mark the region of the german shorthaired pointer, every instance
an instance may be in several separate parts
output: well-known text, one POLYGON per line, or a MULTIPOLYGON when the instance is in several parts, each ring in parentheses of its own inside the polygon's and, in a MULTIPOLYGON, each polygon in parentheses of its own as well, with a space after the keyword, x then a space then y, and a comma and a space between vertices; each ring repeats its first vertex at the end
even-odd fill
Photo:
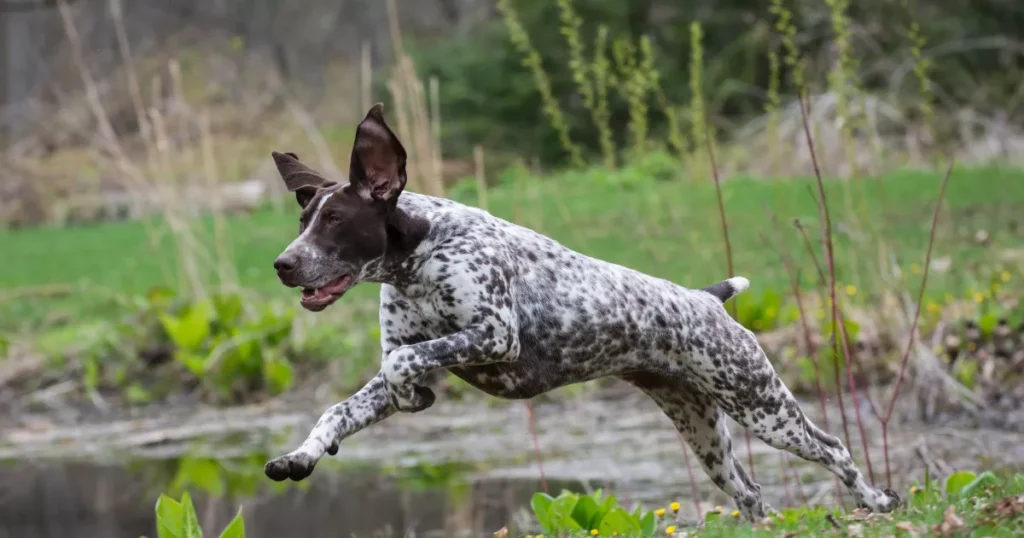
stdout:
POLYGON ((406 181, 406 151, 384 121, 382 105, 376 104, 357 128, 347 185, 330 181, 300 162, 294 153, 272 153, 278 170, 302 208, 298 236, 273 263, 283 285, 302 288, 301 306, 314 312, 324 310, 360 281, 382 283, 380 311, 382 370, 352 397, 327 409, 299 448, 266 464, 265 474, 276 481, 306 479, 324 454, 336 455, 341 440, 395 413, 423 411, 435 402, 435 394, 421 382, 426 373, 445 369, 488 394, 506 399, 525 399, 573 383, 614 375, 635 386, 655 401, 684 436, 706 472, 750 521, 766 516, 759 485, 751 479, 735 456, 724 416, 730 416, 768 444, 819 464, 839 476, 862 507, 888 513, 901 502, 896 494, 871 487, 839 440, 813 425, 775 372, 753 334, 729 316, 722 304, 749 286, 747 279, 737 276, 697 291, 574 252, 546 236, 453 201, 403 191, 406 181))

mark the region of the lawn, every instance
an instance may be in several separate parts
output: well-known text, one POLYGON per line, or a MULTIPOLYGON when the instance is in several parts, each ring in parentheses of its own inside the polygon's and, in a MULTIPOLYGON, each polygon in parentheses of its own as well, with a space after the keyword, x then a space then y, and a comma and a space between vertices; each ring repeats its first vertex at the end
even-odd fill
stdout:
MULTIPOLYGON (((694 288, 727 278, 725 250, 713 184, 709 181, 682 181, 655 161, 612 173, 599 168, 538 178, 514 171, 506 172, 487 194, 488 208, 494 214, 549 234, 571 248, 694 288)), ((4 263, 0 264, 0 331, 32 328, 55 320, 105 317, 117 312, 120 304, 156 285, 178 287, 180 276, 171 234, 159 219, 147 222, 117 222, 63 229, 43 228, 0 232, 4 263)), ((942 176, 938 172, 906 171, 850 182, 827 181, 835 231, 837 274, 840 284, 862 290, 854 300, 872 301, 871 291, 878 288, 882 255, 899 261, 908 275, 907 287, 916 288, 928 238, 930 218, 942 176)), ((955 169, 950 181, 933 258, 953 262, 947 271, 937 267, 928 280, 932 297, 968 294, 994 265, 1017 273, 1021 262, 999 258, 1021 243, 1023 231, 1017 222, 1024 213, 1024 171, 1002 168, 955 169), (988 235, 985 241, 977 241, 979 231, 988 235)), ((770 291, 784 293, 789 283, 776 247, 769 209, 776 215, 783 240, 782 249, 793 258, 803 284, 810 285, 814 271, 793 220, 800 219, 818 250, 818 219, 811 177, 768 181, 738 177, 722 184, 736 273, 751 278, 753 295, 770 291)), ((295 234, 298 210, 289 203, 281 211, 266 207, 251 214, 226 217, 230 259, 241 287, 275 297, 290 297, 272 273, 272 260, 295 234)), ((449 196, 475 206, 478 197, 472 181, 453 186, 449 196)), ((212 218, 202 218, 196 227, 201 242, 212 245, 212 218)), ((375 297, 377 287, 365 284, 350 299, 375 297)), ((215 262, 200 259, 201 271, 212 280, 215 262)))

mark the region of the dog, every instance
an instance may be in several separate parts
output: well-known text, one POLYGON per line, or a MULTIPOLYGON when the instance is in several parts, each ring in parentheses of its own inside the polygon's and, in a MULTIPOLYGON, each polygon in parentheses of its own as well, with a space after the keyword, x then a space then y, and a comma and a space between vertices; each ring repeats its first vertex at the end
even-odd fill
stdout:
POLYGON ((382 104, 375 104, 357 126, 347 185, 331 181, 300 162, 295 153, 271 153, 280 175, 301 208, 299 234, 273 263, 282 285, 301 289, 300 306, 315 313, 324 310, 360 282, 380 282, 381 370, 350 398, 327 409, 298 449, 267 462, 264 473, 275 481, 306 479, 324 454, 336 455, 341 440, 398 412, 415 413, 432 406, 436 394, 421 382, 426 374, 446 370, 485 393, 505 399, 527 399, 563 386, 613 375, 647 394, 675 424, 714 483, 732 498, 747 520, 758 521, 767 515, 759 485, 752 480, 735 455, 725 419, 728 415, 769 445, 821 465, 839 477, 860 505, 873 511, 890 512, 903 501, 891 490, 880 491, 866 481, 844 444, 812 424, 774 370, 753 334, 728 315, 723 304, 749 286, 748 280, 739 276, 696 290, 580 254, 539 233, 450 200, 405 191, 407 152, 384 120, 382 104))

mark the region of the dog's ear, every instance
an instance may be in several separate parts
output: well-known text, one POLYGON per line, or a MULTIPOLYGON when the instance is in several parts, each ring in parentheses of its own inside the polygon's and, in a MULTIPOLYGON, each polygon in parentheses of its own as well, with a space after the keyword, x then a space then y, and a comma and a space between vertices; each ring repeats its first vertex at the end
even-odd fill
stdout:
POLYGON ((295 193, 297 202, 304 208, 315 195, 318 189, 332 186, 337 183, 325 178, 317 172, 300 162, 297 155, 290 152, 282 153, 274 151, 272 155, 278 170, 288 190, 295 193))
POLYGON ((383 104, 377 103, 369 111, 357 128, 351 159, 349 179, 351 185, 360 195, 369 200, 382 201, 393 207, 406 184, 406 163, 407 155, 401 143, 387 125, 383 116, 383 104))

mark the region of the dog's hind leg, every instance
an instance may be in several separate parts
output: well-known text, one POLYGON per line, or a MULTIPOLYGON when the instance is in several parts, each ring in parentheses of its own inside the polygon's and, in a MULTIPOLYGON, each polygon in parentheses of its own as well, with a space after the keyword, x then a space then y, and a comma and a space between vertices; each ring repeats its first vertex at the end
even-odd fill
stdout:
POLYGON ((770 446, 782 450, 786 450, 804 459, 818 464, 838 476, 860 505, 877 512, 890 512, 902 501, 893 491, 882 491, 870 485, 854 462, 849 451, 837 438, 822 431, 807 418, 794 397, 775 372, 753 334, 745 330, 737 331, 730 350, 740 355, 723 360, 729 365, 726 373, 721 372, 705 381, 713 383, 715 400, 728 415, 770 446))
POLYGON ((732 442, 722 410, 708 397, 678 378, 664 377, 657 374, 642 373, 623 376, 624 380, 640 389, 652 399, 672 421, 691 448, 705 471, 715 484, 735 501, 739 510, 749 521, 759 521, 765 517, 765 506, 762 499, 760 486, 750 478, 733 452, 732 442))

